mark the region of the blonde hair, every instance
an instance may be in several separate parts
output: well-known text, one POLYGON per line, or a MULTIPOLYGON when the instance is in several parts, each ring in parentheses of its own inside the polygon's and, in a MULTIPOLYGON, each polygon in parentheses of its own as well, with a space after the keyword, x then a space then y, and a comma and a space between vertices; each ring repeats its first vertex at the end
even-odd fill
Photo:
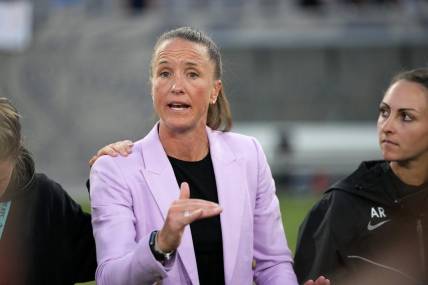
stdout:
POLYGON ((15 108, 7 98, 0 97, 0 159, 11 158, 16 159, 19 155, 22 147, 21 136, 21 131, 20 116, 15 108))

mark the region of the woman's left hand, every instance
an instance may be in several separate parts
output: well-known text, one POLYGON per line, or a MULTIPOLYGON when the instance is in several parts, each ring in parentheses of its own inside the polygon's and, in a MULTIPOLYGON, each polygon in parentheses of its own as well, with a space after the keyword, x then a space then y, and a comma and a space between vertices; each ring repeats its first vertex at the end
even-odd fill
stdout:
POLYGON ((129 140, 122 140, 124 141, 119 141, 105 146, 97 151, 96 155, 95 155, 90 159, 88 163, 90 167, 91 167, 100 156, 107 155, 115 157, 118 155, 126 156, 132 152, 133 142, 129 140))

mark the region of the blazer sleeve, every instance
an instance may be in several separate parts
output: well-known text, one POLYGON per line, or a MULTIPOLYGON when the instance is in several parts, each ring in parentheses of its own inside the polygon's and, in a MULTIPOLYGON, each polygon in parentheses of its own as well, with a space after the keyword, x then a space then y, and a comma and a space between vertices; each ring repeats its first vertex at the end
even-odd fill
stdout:
POLYGON ((165 278, 174 263, 175 257, 166 267, 156 261, 149 248, 149 234, 137 241, 135 226, 136 220, 133 210, 133 205, 131 192, 127 185, 126 180, 120 169, 111 157, 100 157, 93 167, 90 175, 92 218, 93 230, 97 248, 97 255, 98 267, 96 273, 97 284, 101 285, 110 284, 114 285, 125 284, 152 284, 165 278))
POLYGON ((343 266, 341 255, 339 253, 338 244, 335 240, 335 236, 332 229, 332 225, 339 224, 334 222, 334 213, 332 200, 334 200, 332 193, 329 193, 311 209, 299 229, 298 239, 297 243, 294 268, 299 282, 301 284, 310 279, 315 279, 322 275, 330 279, 331 282, 334 282, 334 278, 343 266))
POLYGON ((257 156, 258 177, 257 178, 257 189, 254 214, 254 257, 256 265, 254 272, 254 279, 257 284, 273 284, 292 285, 297 284, 296 277, 292 267, 293 262, 290 249, 289 250, 282 222, 279 202, 275 193, 275 185, 265 156, 259 143, 254 140, 257 156))

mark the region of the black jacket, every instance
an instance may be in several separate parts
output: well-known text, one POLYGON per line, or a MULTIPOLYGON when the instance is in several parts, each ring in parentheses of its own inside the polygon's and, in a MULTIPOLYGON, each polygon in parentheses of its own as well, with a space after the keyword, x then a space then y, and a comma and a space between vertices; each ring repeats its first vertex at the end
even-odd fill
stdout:
POLYGON ((428 228, 428 190, 423 189, 412 194, 399 197, 400 190, 391 178, 390 171, 387 163, 383 161, 362 162, 358 169, 348 177, 332 186, 310 212, 300 228, 295 258, 294 268, 300 283, 323 275, 331 279, 333 285, 338 284, 386 284, 390 285, 397 284, 404 285, 425 284, 427 268, 428 228))
POLYGON ((92 231, 90 215, 83 212, 78 204, 73 201, 62 188, 61 186, 42 174, 35 174, 32 160, 29 155, 25 155, 19 186, 9 187, 0 201, 12 201, 9 213, 0 243, 0 285, 19 284, 46 284, 65 285, 94 280, 96 266, 95 247, 92 231))

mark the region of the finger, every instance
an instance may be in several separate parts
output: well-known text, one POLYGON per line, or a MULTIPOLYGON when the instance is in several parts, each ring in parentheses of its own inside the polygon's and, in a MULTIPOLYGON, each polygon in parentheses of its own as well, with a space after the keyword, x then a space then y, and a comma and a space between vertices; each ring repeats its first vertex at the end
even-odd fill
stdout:
POLYGON ((122 156, 126 156, 124 157, 128 156, 129 152, 129 148, 126 146, 122 147, 121 147, 118 149, 117 150, 120 154, 122 156))
POLYGON ((315 282, 316 285, 328 285, 330 283, 328 279, 327 280, 324 276, 320 276, 320 278, 319 276, 315 282))
POLYGON ((223 210, 220 206, 218 206, 214 208, 202 209, 202 213, 199 217, 199 219, 202 219, 216 216, 220 214, 223 210))
POLYGON ((112 143, 112 148, 118 153, 123 156, 126 156, 131 152, 133 144, 132 142, 128 140, 123 140, 125 141, 120 141, 113 144, 112 143))
POLYGON ((111 145, 108 145, 99 150, 96 154, 97 155, 92 156, 92 157, 88 162, 91 167, 100 156, 107 155, 115 157, 117 156, 117 154, 111 147, 111 145))
POLYGON ((188 217, 187 218, 189 219, 189 223, 194 221, 200 217, 203 213, 203 210, 201 209, 197 209, 193 211, 190 211, 190 213, 188 217))
POLYGON ((99 157, 103 155, 107 155, 115 157, 119 154, 115 151, 115 150, 111 144, 109 145, 104 147, 97 152, 96 156, 99 157))
POLYGON ((131 154, 133 149, 133 143, 132 145, 128 145, 126 146, 126 150, 128 154, 131 154))
POLYGON ((182 182, 184 183, 181 183, 179 199, 181 200, 185 199, 189 199, 190 197, 190 191, 189 186, 187 182, 182 182))
POLYGON ((92 156, 92 157, 88 162, 89 166, 92 167, 92 166, 96 160, 97 158, 97 156, 92 156))
POLYGON ((135 144, 130 140, 124 140, 119 142, 129 146, 133 146, 135 144))
POLYGON ((185 219, 185 224, 189 224, 197 220, 199 220, 212 217, 219 215, 222 211, 222 208, 218 207, 211 209, 197 209, 193 211, 186 211, 189 212, 188 216, 185 216, 186 210, 183 214, 183 215, 185 219))
POLYGON ((180 199, 182 200, 177 200, 170 206, 173 208, 178 210, 187 209, 195 210, 197 208, 205 208, 216 207, 220 206, 218 204, 213 202, 200 199, 180 199))
POLYGON ((314 285, 314 281, 313 280, 309 280, 305 282, 304 285, 314 285))

